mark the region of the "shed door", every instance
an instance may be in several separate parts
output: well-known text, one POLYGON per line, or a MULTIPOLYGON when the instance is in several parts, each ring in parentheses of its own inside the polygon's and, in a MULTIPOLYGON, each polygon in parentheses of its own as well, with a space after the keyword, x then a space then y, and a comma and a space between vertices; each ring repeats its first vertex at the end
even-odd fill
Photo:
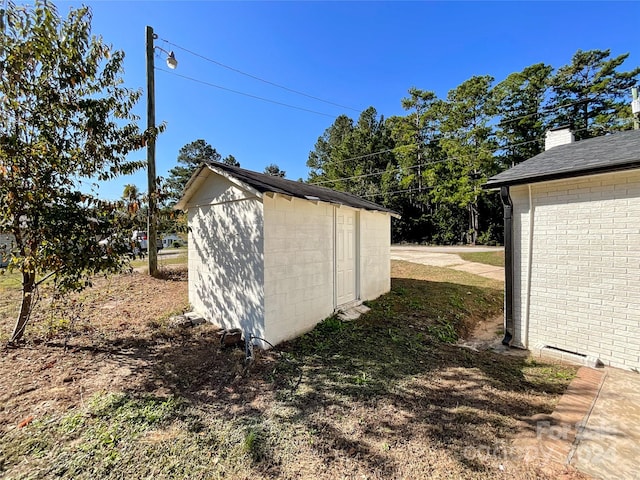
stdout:
POLYGON ((336 301, 337 305, 342 305, 356 299, 356 212, 351 210, 341 209, 338 208, 336 212, 336 301))

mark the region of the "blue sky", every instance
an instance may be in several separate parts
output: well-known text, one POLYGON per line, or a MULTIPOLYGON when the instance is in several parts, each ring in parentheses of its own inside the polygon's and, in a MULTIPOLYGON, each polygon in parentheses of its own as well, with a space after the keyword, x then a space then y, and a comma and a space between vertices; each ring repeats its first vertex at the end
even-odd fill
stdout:
MULTIPOLYGON (((640 64, 637 36, 640 2, 291 2, 89 1, 93 14, 93 32, 118 49, 126 51, 124 83, 131 88, 145 88, 145 25, 151 25, 159 37, 156 46, 175 51, 179 64, 174 73, 324 114, 312 113, 269 103, 201 84, 161 71, 156 71, 156 119, 167 123, 167 129, 157 142, 157 173, 163 177, 175 164, 180 147, 202 137, 223 155, 233 154, 244 168, 261 171, 270 163, 277 163, 290 179, 307 178, 306 160, 317 139, 338 115, 346 113, 356 120, 361 110, 373 105, 385 117, 404 113, 399 102, 411 86, 434 91, 441 97, 472 75, 491 74, 497 81, 533 63, 544 62, 557 67, 566 64, 577 49, 611 49, 613 55, 630 52, 626 70, 640 64), (188 53, 167 42, 269 81, 354 109, 347 109, 300 96, 238 74, 188 53)), ((100 185, 99 193, 102 198, 119 198, 126 183, 134 183, 146 192, 146 172, 100 185)), ((62 16, 78 2, 56 2, 62 16)), ((144 97, 136 110, 145 126, 146 105, 144 97)), ((165 55, 157 51, 156 67, 166 70, 165 55)), ((145 158, 145 150, 132 154, 132 158, 145 158)))

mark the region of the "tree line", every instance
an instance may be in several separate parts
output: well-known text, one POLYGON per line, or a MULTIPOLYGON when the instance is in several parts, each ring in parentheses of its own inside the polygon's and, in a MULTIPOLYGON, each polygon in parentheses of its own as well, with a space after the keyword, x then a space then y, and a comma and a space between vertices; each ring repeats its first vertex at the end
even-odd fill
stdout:
POLYGON ((441 244, 502 242, 502 208, 497 193, 484 191, 481 186, 490 177, 543 151, 546 129, 564 125, 571 126, 578 140, 632 128, 631 89, 637 82, 640 68, 624 71, 623 66, 628 54, 612 57, 610 50, 578 50, 567 65, 555 68, 542 62, 529 66, 498 83, 489 75, 473 76, 448 92, 446 98, 439 98, 434 92, 413 87, 401 102, 406 115, 386 118, 378 115, 374 106, 364 110, 356 121, 345 115, 339 116, 317 141, 307 160, 309 170, 308 182, 358 195, 399 212, 403 218, 393 222, 392 240, 441 244))

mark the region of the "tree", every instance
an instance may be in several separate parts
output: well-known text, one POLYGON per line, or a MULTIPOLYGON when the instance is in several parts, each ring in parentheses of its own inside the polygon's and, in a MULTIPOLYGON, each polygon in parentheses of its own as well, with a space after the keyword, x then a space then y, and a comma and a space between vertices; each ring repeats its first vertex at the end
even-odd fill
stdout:
POLYGON ((510 167, 541 153, 544 149, 544 135, 549 126, 547 100, 551 86, 553 68, 543 63, 538 63, 525 68, 522 72, 512 73, 495 87, 494 91, 497 107, 497 113, 500 118, 497 128, 497 136, 503 149, 502 162, 504 168, 510 167))
POLYGON ((282 170, 275 164, 271 164, 266 167, 265 168, 264 173, 268 175, 285 178, 286 172, 282 170))
POLYGON ((423 177, 425 167, 441 157, 439 145, 439 119, 437 107, 440 102, 434 92, 421 90, 412 86, 409 90, 409 96, 402 99, 402 107, 408 112, 406 116, 390 117, 389 122, 395 145, 395 156, 397 163, 397 172, 395 185, 390 185, 386 190, 395 193, 387 197, 386 206, 402 213, 402 218, 393 222, 394 234, 398 239, 416 241, 430 241, 433 231, 433 206, 430 199, 430 194, 423 177))
POLYGON ((169 171, 169 175, 166 181, 166 188, 168 197, 175 203, 179 200, 188 181, 197 168, 204 162, 220 162, 221 156, 212 146, 202 139, 198 139, 183 146, 180 150, 177 157, 178 165, 169 171))
POLYGON ((474 76, 449 92, 446 100, 440 104, 441 121, 440 126, 442 137, 439 143, 446 158, 443 162, 430 165, 425 174, 429 180, 434 201, 460 206, 467 209, 469 215, 468 230, 470 243, 475 244, 480 230, 480 221, 479 202, 481 196, 486 195, 481 186, 491 174, 497 173, 493 154, 497 147, 490 123, 495 112, 493 93, 491 86, 493 78, 489 76, 474 76))
POLYGON ((0 91, 3 97, 0 108, 0 231, 11 233, 16 239, 9 268, 22 273, 22 297, 20 309, 10 341, 15 343, 22 337, 31 313, 37 287, 50 278, 58 292, 79 291, 89 285, 91 276, 99 272, 116 273, 127 267, 128 238, 123 229, 123 211, 117 203, 100 201, 94 195, 79 191, 80 180, 90 178, 109 180, 121 174, 130 174, 145 163, 126 160, 128 152, 142 147, 149 135, 156 135, 156 131, 141 133, 137 127, 132 110, 141 93, 123 87, 121 78, 124 52, 114 51, 99 38, 91 37, 91 14, 89 8, 72 9, 65 20, 61 18, 51 3, 38 0, 31 6, 19 6, 9 3, 0 33, 0 91))
POLYGON ((618 70, 630 54, 623 54, 611 59, 610 49, 602 50, 577 51, 572 58, 571 63, 558 69, 553 78, 553 88, 554 98, 552 104, 556 111, 552 119, 556 126, 571 124, 578 140, 605 134, 612 131, 631 128, 632 119, 629 96, 630 88, 636 85, 640 71, 640 67, 624 72, 618 70))
POLYGON ((238 162, 234 156, 230 154, 222 159, 222 163, 235 167, 241 167, 240 162, 238 162))
POLYGON ((346 191, 372 200, 382 193, 379 186, 388 170, 392 170, 395 163, 391 133, 384 118, 378 116, 375 108, 370 107, 362 112, 356 124, 348 117, 344 115, 339 116, 317 141, 314 150, 310 152, 307 163, 311 169, 308 182, 318 184, 337 190, 346 191))

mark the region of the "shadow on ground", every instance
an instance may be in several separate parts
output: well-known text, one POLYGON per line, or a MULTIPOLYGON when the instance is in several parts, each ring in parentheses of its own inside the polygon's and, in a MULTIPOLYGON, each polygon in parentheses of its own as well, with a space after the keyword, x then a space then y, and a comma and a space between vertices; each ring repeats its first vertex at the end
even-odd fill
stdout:
MULTIPOLYGON (((48 465, 68 465, 58 476, 112 476, 129 474, 205 478, 229 477, 308 478, 364 477, 371 478, 495 478, 500 475, 526 479, 527 471, 505 468, 513 456, 508 444, 520 424, 519 420, 540 413, 549 413, 571 377, 574 369, 536 363, 523 358, 503 356, 488 351, 476 352, 447 343, 470 331, 480 318, 497 314, 502 304, 501 290, 451 283, 401 278, 393 279, 391 292, 368 304, 372 312, 349 324, 331 317, 304 336, 268 352, 257 352, 254 361, 246 365, 244 348, 220 349, 213 326, 206 325, 188 329, 174 329, 161 322, 149 325, 147 333, 133 336, 114 332, 87 345, 71 339, 68 354, 84 359, 78 378, 94 369, 110 369, 123 377, 117 385, 124 394, 106 417, 94 412, 80 423, 94 429, 102 417, 107 424, 118 425, 121 405, 155 409, 167 399, 179 399, 161 418, 116 442, 92 447, 115 459, 96 461, 97 454, 79 458, 75 447, 58 446, 47 458, 48 465), (143 466, 136 458, 146 458, 143 466)), ((31 455, 21 451, 0 460, 0 471, 23 457, 31 455)), ((65 434, 78 445, 83 434, 74 430, 65 434)), ((63 344, 53 339, 46 348, 61 349, 63 344)), ((54 471, 43 466, 41 479, 54 471)))

